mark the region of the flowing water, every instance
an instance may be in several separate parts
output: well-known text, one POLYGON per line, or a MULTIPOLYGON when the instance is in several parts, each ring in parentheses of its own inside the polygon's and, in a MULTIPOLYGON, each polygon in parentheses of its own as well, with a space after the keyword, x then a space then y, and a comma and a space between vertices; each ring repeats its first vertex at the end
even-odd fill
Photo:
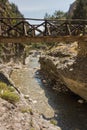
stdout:
POLYGON ((39 113, 43 115, 43 117, 47 119, 48 120, 52 119, 56 119, 58 123, 58 126, 60 126, 62 130, 87 130, 87 104, 81 104, 77 102, 77 100, 78 98, 72 94, 69 94, 59 93, 53 90, 42 83, 38 72, 38 69, 40 69, 40 66, 38 62, 39 58, 38 56, 35 57, 31 55, 26 60, 26 67, 22 68, 23 69, 18 69, 14 70, 11 76, 14 82, 19 89, 20 87, 21 92, 26 95, 29 95, 29 97, 32 102, 34 107, 39 113))

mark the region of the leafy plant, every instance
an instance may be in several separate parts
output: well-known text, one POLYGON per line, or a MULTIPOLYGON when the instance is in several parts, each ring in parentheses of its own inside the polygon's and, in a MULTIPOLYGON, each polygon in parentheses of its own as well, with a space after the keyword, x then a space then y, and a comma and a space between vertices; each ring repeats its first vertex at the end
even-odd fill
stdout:
POLYGON ((18 94, 15 93, 15 89, 11 86, 6 86, 8 85, 2 82, 0 82, 0 97, 8 101, 9 102, 14 104, 14 103, 18 102, 20 98, 19 98, 18 94))
POLYGON ((57 121, 55 119, 51 119, 50 122, 51 124, 56 125, 57 125, 57 121))
POLYGON ((31 113, 29 114, 33 115, 32 109, 28 108, 22 108, 21 111, 23 113, 31 113))
POLYGON ((19 101, 19 96, 15 93, 13 93, 8 90, 6 91, 5 91, 1 94, 1 98, 2 98, 13 104, 19 101))
POLYGON ((1 82, 0 83, 0 90, 7 90, 8 88, 8 87, 5 83, 1 82))
POLYGON ((59 10, 58 12, 57 10, 51 15, 47 13, 45 14, 44 18, 47 19, 66 19, 67 13, 64 12, 59 10))

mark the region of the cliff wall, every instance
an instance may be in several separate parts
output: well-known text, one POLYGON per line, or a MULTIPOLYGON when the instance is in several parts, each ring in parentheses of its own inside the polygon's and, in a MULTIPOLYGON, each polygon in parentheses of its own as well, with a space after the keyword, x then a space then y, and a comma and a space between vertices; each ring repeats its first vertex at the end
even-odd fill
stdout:
MULTIPOLYGON (((20 44, 10 43, 6 44, 4 43, 0 43, 0 63, 7 62, 8 62, 13 59, 15 61, 17 61, 17 59, 21 59, 19 60, 23 59, 23 57, 24 45, 20 44)), ((16 17, 23 17, 23 16, 16 5, 13 3, 11 3, 7 0, 0 0, 0 17, 10 17, 8 18, 13 17, 15 18, 16 17)), ((4 22, 8 24, 15 25, 13 24, 17 22, 17 20, 13 21, 12 21, 9 19, 5 20, 4 22)))

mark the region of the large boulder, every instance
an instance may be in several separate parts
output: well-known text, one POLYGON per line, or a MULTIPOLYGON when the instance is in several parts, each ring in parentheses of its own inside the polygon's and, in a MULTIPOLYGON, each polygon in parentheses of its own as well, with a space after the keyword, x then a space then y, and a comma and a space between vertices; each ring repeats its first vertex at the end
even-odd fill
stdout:
POLYGON ((70 43, 60 44, 57 46, 51 49, 47 54, 47 55, 40 57, 40 60, 41 68, 45 74, 52 81, 54 85, 56 81, 58 83, 57 87, 59 87, 59 83, 62 88, 62 84, 64 84, 72 91, 76 94, 77 94, 86 100, 87 100, 87 43, 85 42, 78 42, 80 43, 74 42, 75 43, 70 43))

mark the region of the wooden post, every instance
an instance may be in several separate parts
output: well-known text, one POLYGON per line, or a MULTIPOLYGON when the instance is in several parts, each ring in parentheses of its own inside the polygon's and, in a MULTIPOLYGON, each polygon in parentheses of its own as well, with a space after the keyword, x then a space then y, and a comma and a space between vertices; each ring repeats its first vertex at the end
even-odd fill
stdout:
POLYGON ((71 35, 70 25, 68 23, 67 26, 69 35, 71 35))
POLYGON ((49 37, 51 35, 50 26, 48 24, 47 29, 49 37))
POLYGON ((25 24, 25 21, 23 21, 23 35, 25 36, 29 35, 27 33, 27 28, 25 24))
POLYGON ((32 35, 34 38, 35 34, 35 28, 33 24, 32 26, 33 30, 32 31, 32 35))
POLYGON ((48 35, 47 34, 47 20, 45 20, 45 27, 44 36, 48 35))
POLYGON ((27 33, 27 27, 24 23, 24 32, 25 36, 29 35, 27 33))

